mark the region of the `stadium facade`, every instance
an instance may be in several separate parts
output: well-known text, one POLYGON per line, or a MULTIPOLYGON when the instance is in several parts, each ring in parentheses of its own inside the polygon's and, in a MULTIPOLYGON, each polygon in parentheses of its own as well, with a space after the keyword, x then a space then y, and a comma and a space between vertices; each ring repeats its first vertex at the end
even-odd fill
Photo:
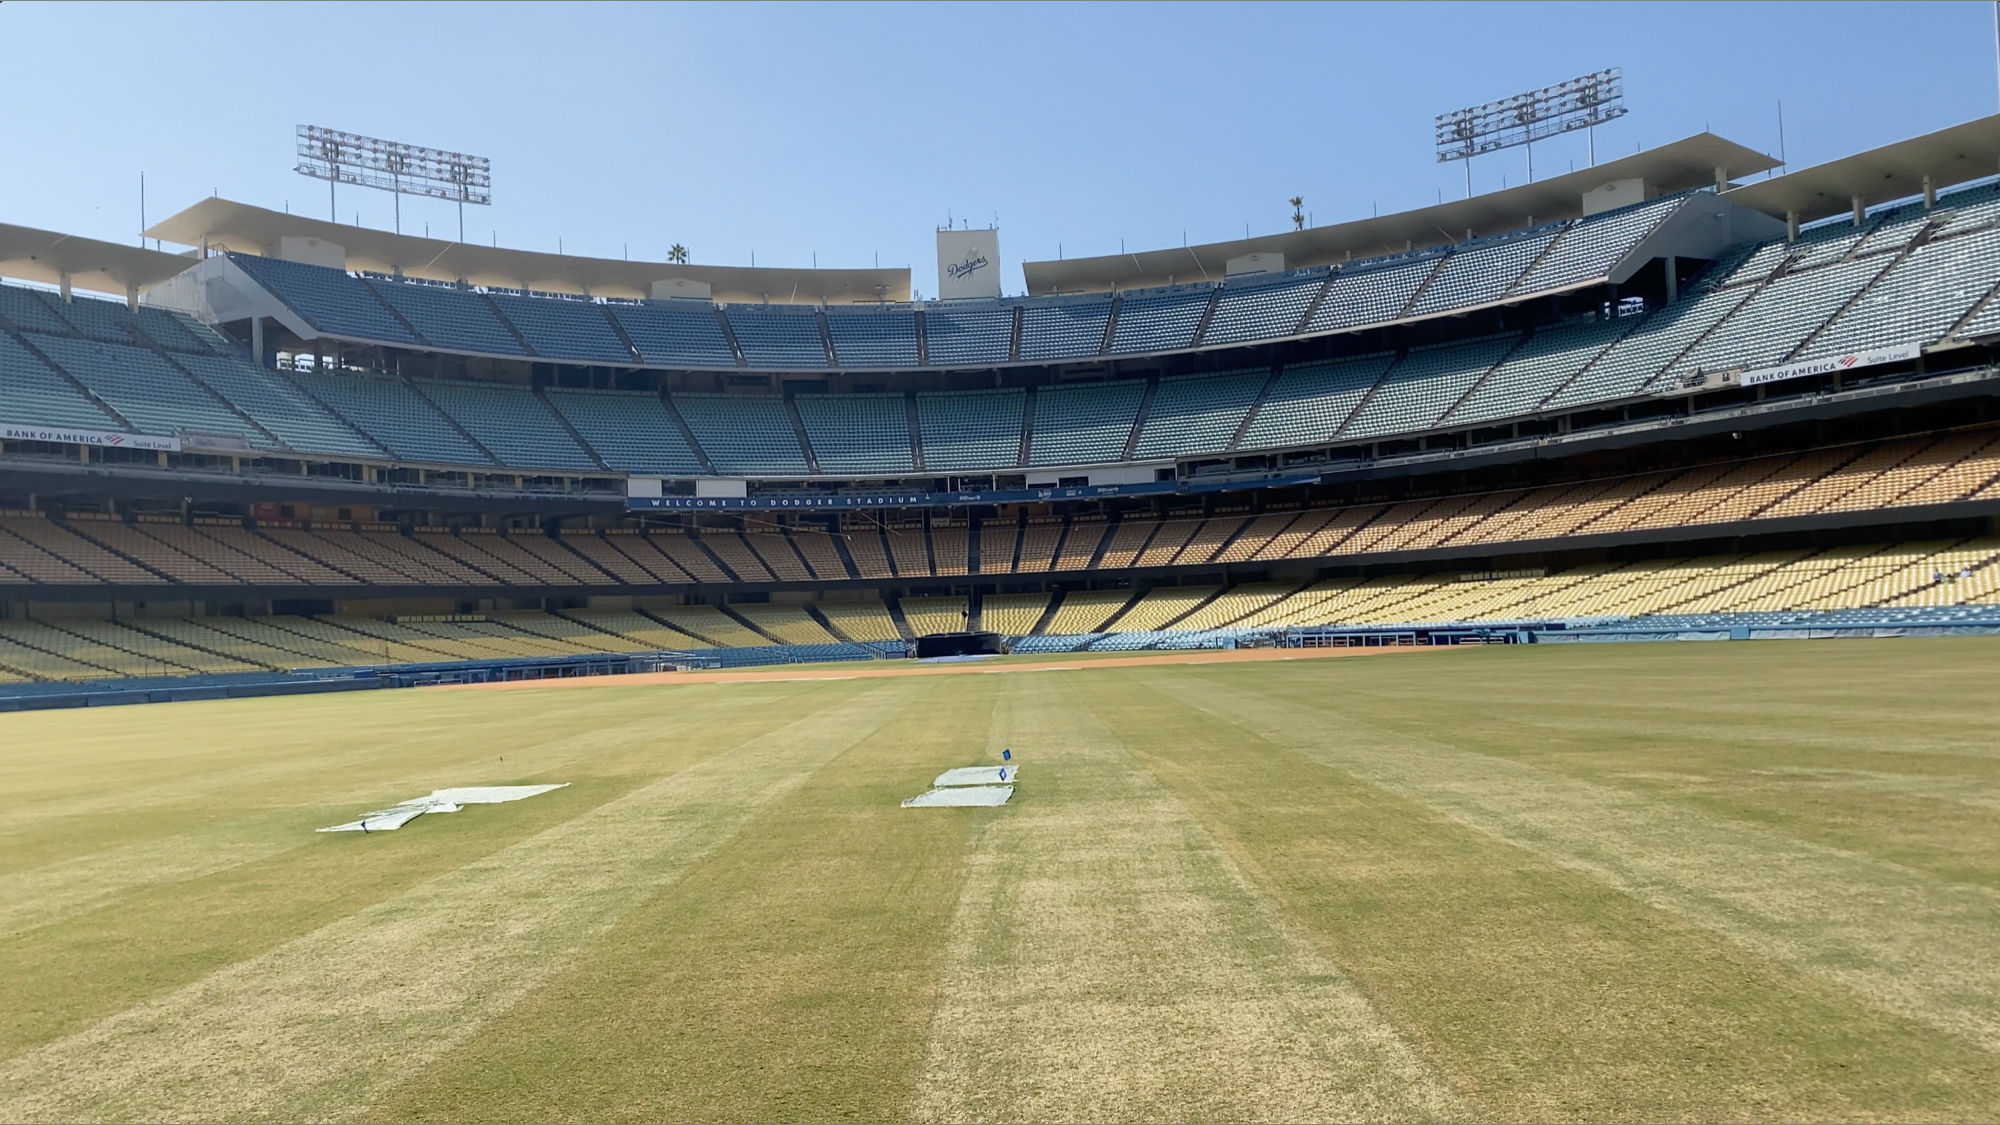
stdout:
POLYGON ((1783 176, 1756 152, 1706 134, 1579 172, 1418 211, 1212 246, 1026 264, 1029 297, 911 302, 908 270, 764 270, 599 260, 436 242, 207 199, 147 232, 193 249, 176 255, 0 225, 0 277, 0 322, 0 681, 15 702, 197 683, 220 691, 311 678, 572 674, 690 662, 742 663, 897 655, 922 634, 991 631, 1024 649, 1616 638, 1999 627, 2000 387, 2000 118, 1987 118, 1783 176))

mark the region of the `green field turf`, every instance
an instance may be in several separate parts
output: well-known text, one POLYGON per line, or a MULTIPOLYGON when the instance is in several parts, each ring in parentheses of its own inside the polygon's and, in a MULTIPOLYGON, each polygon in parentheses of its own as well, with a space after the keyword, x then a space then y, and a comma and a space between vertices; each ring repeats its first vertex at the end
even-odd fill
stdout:
POLYGON ((1991 1119, 2000 1113, 2000 639, 1505 647, 1322 660, 750 684, 675 684, 500 692, 410 691, 0 715, 0 1119, 966 1119, 1991 1119), (422 818, 400 832, 368 837, 311 831, 437 786, 572 781, 529 801, 422 818), (993 761, 1008 746, 1026 766, 1015 803, 1001 809, 899 809, 942 768, 993 761))

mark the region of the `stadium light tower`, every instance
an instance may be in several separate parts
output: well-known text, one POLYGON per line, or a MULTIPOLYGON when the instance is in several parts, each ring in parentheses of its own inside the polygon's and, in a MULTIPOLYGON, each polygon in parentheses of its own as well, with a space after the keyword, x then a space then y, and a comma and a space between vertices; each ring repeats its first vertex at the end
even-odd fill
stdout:
POLYGON ((1467 198, 1472 195, 1471 157, 1521 145, 1527 148, 1529 182, 1533 181, 1532 142, 1579 129, 1590 131, 1590 163, 1594 165, 1594 126, 1627 114, 1623 99, 1621 68, 1610 68, 1551 86, 1435 117, 1437 162, 1466 161, 1467 198))
POLYGON ((338 223, 334 194, 340 182, 390 191, 396 200, 396 231, 400 234, 400 195, 409 194, 454 201, 458 204, 460 243, 464 241, 464 205, 491 205, 490 161, 484 157, 384 140, 311 125, 298 125, 296 131, 298 161, 295 172, 328 181, 331 219, 338 223))

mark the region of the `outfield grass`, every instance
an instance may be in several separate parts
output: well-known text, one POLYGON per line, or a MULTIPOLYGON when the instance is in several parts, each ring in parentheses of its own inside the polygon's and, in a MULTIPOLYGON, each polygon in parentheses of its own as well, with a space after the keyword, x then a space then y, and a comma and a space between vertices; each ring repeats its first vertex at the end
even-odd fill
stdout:
POLYGON ((15 1119, 1709 1119, 1992 1119, 2000 1102, 2000 640, 1956 639, 1497 648, 1334 660, 544 691, 411 691, 0 715, 0 1118, 15 1119), (441 785, 572 781, 531 801, 424 818, 393 835, 318 835, 311 830, 441 785), (1015 803, 1001 809, 899 809, 941 768, 994 760, 1008 746, 1026 765, 1015 803))

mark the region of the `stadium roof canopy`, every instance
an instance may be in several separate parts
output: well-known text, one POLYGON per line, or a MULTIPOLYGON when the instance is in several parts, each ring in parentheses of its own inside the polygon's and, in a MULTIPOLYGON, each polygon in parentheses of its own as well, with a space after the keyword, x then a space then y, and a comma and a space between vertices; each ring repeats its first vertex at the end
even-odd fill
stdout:
POLYGON ((276 256, 285 238, 314 239, 344 248, 349 269, 492 287, 632 298, 650 298, 654 282, 679 279, 708 286, 713 299, 720 302, 848 303, 910 300, 909 268, 827 269, 759 268, 628 261, 485 246, 334 223, 211 196, 148 228, 146 236, 193 247, 276 256))
POLYGON ((0 277, 60 286, 66 283, 87 290, 127 295, 185 271, 193 261, 187 256, 0 222, 0 277))
POLYGON ((2000 114, 1975 120, 1727 191, 1727 199, 1778 217, 1795 216, 1803 223, 1853 211, 1858 200, 1861 207, 1922 195, 1927 185, 1933 190, 2000 173, 2000 114))
POLYGON ((1516 231, 1542 223, 1581 217, 1585 193, 1616 180, 1643 180, 1653 196, 1718 185, 1778 166, 1775 159, 1707 131, 1669 144, 1580 170, 1485 194, 1400 213, 1332 225, 1196 246, 1084 258, 1023 263, 1028 289, 1033 295, 1131 288, 1222 279, 1229 259, 1257 253, 1281 253, 1289 270, 1449 244, 1516 231))

